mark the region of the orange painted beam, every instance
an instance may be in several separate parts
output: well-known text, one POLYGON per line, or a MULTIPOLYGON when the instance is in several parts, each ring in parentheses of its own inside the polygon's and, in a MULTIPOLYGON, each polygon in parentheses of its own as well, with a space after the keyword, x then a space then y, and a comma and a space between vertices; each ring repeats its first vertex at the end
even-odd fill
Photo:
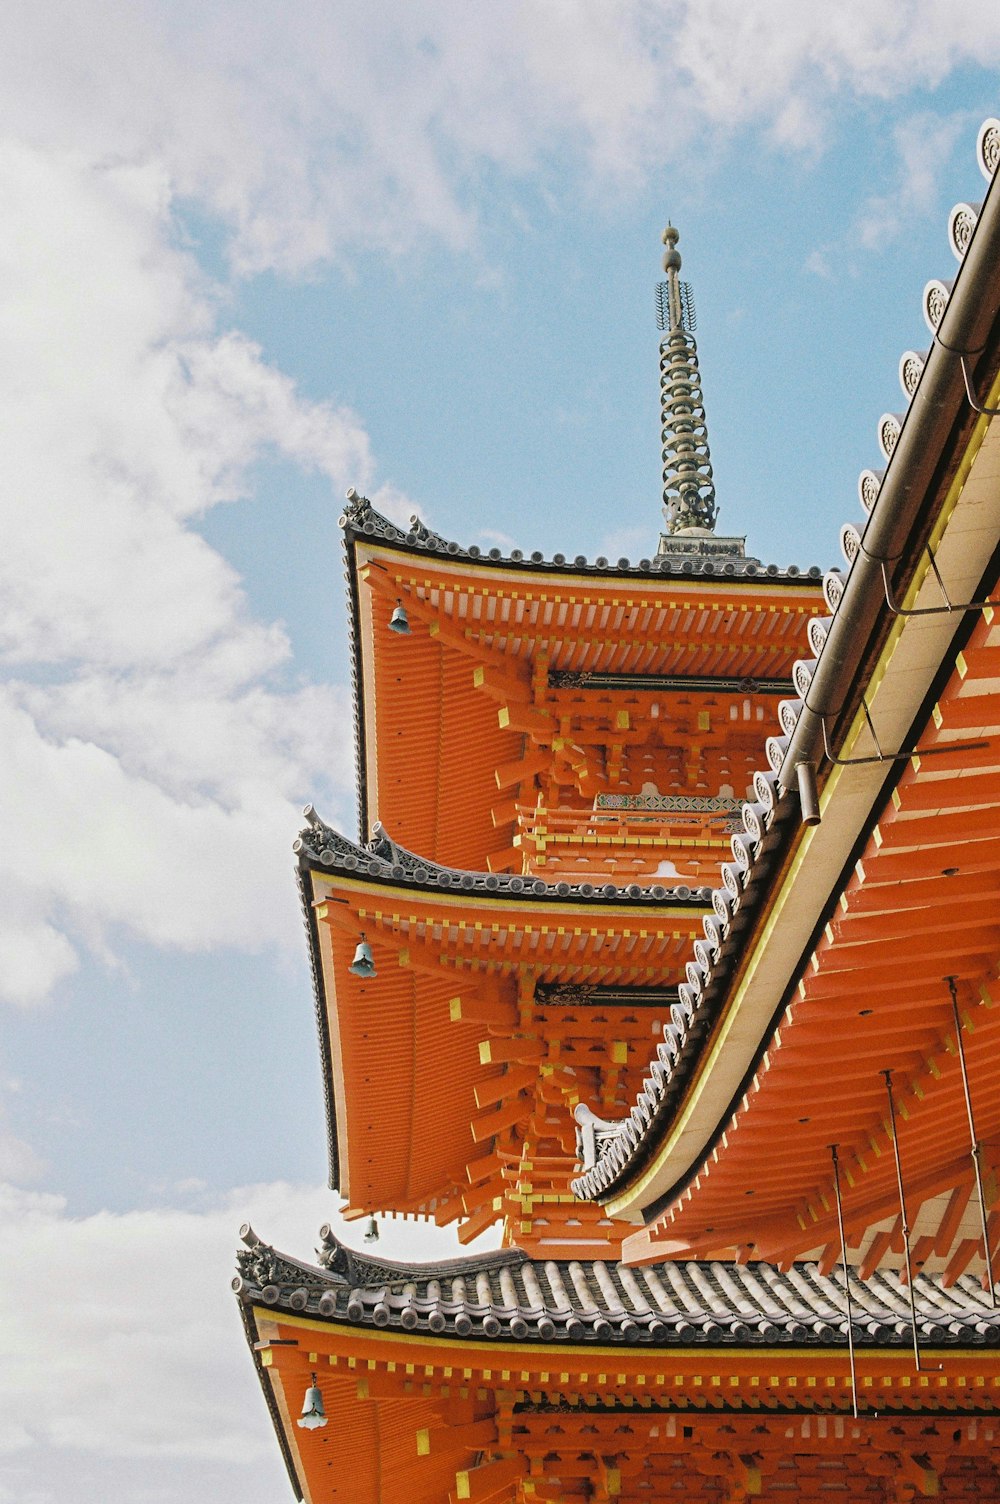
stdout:
POLYGON ((1000 740, 995 733, 990 732, 970 743, 965 737, 952 748, 949 742, 938 738, 932 756, 913 755, 910 768, 939 775, 948 772, 964 772, 969 769, 990 767, 996 770, 1000 769, 1000 740))
MULTIPOLYGON (((883 884, 875 882, 849 890, 839 909, 833 926, 851 926, 855 919, 865 915, 897 915, 918 910, 949 911, 953 908, 986 905, 1000 907, 1000 883, 986 881, 981 873, 946 875, 940 873, 883 884)), ((874 879, 879 869, 876 863, 871 874, 874 879)))
POLYGON ((531 1097, 525 1094, 515 1097, 494 1110, 474 1115, 470 1121, 471 1138, 477 1145, 484 1143, 504 1130, 524 1122, 530 1113, 532 1105, 531 1097))
POLYGON ((478 1107, 483 1108, 493 1104, 503 1102, 536 1085, 538 1078, 538 1071, 536 1066, 526 1066, 521 1068, 508 1068, 501 1074, 473 1084, 473 1093, 478 1107))
POLYGON ((934 710, 933 719, 936 727, 950 730, 971 730, 995 733, 1000 727, 1000 700, 994 693, 962 695, 956 694, 941 698, 934 710))
POLYGON ((881 852, 915 847, 925 851, 946 847, 956 847, 966 840, 993 839, 1000 835, 1000 805, 987 809, 959 810, 939 814, 933 811, 922 811, 893 819, 886 818, 875 828, 874 841, 881 852))
POLYGON ((943 1258, 952 1246, 963 1214, 971 1196, 973 1188, 971 1175, 968 1184, 956 1186, 952 1193, 945 1213, 940 1223, 934 1242, 934 1253, 943 1258))
MULTIPOLYGON (((810 976, 808 983, 808 996, 812 999, 837 997, 869 1003, 883 992, 912 990, 915 985, 925 985, 927 966, 919 959, 907 965, 904 961, 867 965, 860 975, 848 969, 844 971, 819 971, 810 976)), ((942 959, 946 959, 948 952, 944 952, 942 959)))
POLYGON ((516 702, 530 703, 532 694, 530 672, 518 661, 506 657, 500 661, 489 661, 477 664, 472 668, 472 684, 474 688, 501 700, 512 699, 516 702))
POLYGON ((939 776, 920 776, 910 770, 893 793, 893 805, 898 808, 905 808, 907 812, 968 809, 975 806, 993 807, 1000 802, 1000 772, 993 771, 975 776, 964 776, 957 778, 945 775, 939 776))
POLYGON ((550 766, 550 753, 535 751, 513 760, 497 764, 493 772, 497 789, 509 788, 527 781, 550 766))
POLYGON ((861 926, 852 927, 845 938, 838 936, 818 948, 815 959, 816 975, 821 971, 828 976, 850 971, 860 977, 870 976, 874 969, 869 963, 877 957, 880 964, 889 964, 895 956, 909 967, 921 961, 963 955, 988 955, 997 943, 998 931, 996 924, 976 925, 952 914, 942 917, 936 912, 925 915, 917 927, 909 915, 896 920, 891 916, 885 916, 879 926, 867 925, 868 935, 861 933, 861 926))
POLYGON ((1000 854, 994 837, 977 838, 973 836, 951 851, 944 850, 937 844, 909 850, 876 849, 870 846, 857 866, 864 883, 874 885, 943 876, 952 871, 966 875, 977 873, 996 873, 1000 867, 1000 854))

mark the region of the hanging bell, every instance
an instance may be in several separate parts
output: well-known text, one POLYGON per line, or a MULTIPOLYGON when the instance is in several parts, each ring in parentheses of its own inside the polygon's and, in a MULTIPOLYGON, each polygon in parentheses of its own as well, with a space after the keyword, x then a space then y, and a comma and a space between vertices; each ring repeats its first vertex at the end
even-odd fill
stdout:
POLYGON ((314 1429, 325 1426, 328 1422, 323 1403, 322 1393, 317 1385, 315 1371, 311 1376, 311 1386, 305 1391, 302 1413, 296 1424, 301 1428, 314 1429))
POLYGON ((362 933, 356 948, 353 960, 349 968, 350 973, 361 978, 373 978, 377 975, 370 946, 362 933))
POLYGON ((376 1219, 373 1214, 370 1218, 364 1236, 365 1243, 373 1243, 378 1241, 380 1236, 378 1226, 376 1219))
POLYGON ((410 635, 410 627, 406 611, 400 599, 398 599, 389 621, 389 629, 397 634, 410 635))

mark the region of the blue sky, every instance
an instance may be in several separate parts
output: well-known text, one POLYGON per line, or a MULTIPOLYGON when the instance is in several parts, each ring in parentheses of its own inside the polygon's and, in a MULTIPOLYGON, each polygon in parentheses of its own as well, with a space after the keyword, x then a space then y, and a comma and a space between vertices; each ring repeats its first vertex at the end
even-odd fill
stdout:
MULTIPOLYGON (((616 4, 400 5, 67 4, 13 20, 0 91, 0 421, 6 465, 0 694, 3 930, 0 934, 0 1240, 6 1277, 0 1319, 0 1504, 115 1500, 265 1504, 288 1496, 227 1289, 237 1225, 246 1216, 282 1246, 308 1254, 316 1226, 330 1216, 315 1028, 289 853, 303 802, 354 830, 339 509, 354 484, 399 519, 414 511, 457 540, 635 559, 653 550, 659 528, 657 345, 653 303, 664 220, 680 225, 685 277, 692 282, 721 524, 768 561, 834 564, 840 524, 858 517, 857 473, 878 461, 877 418, 901 407, 898 356, 928 343, 919 300, 929 277, 955 275, 945 227, 951 204, 983 193, 973 152, 978 123, 997 108, 1000 18, 988 0, 846 3, 822 17, 785 0, 620 0, 616 4)), ((428 1254, 427 1232, 395 1227, 383 1246, 428 1254)))

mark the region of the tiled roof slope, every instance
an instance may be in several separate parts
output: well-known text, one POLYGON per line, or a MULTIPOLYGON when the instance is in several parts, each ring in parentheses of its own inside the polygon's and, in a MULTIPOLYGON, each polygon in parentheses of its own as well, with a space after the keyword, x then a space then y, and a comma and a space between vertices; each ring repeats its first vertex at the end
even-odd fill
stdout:
POLYGON ((558 553, 549 560, 538 550, 527 556, 517 548, 505 555, 498 547, 483 551, 475 545, 464 546, 443 538, 427 526, 415 515, 406 531, 376 511, 369 500, 352 489, 347 494, 347 505, 340 520, 348 545, 354 539, 385 543, 422 555, 455 558, 477 565, 572 574, 640 578, 648 574, 741 576, 774 582, 798 582, 821 578, 818 566, 803 568, 793 565, 782 568, 774 564, 762 565, 758 560, 727 554, 718 558, 694 555, 682 559, 668 555, 642 559, 635 563, 624 557, 614 562, 600 556, 591 561, 581 554, 572 559, 558 553))
MULTIPOLYGON (((404 1265, 374 1259, 345 1248, 327 1227, 321 1229, 320 1266, 310 1265, 275 1251, 245 1225, 233 1288, 244 1308, 257 1304, 346 1325, 498 1340, 673 1346, 825 1346, 847 1339, 846 1305, 841 1276, 822 1276, 814 1264, 795 1264, 783 1273, 762 1262, 733 1267, 719 1262, 671 1262, 632 1270, 604 1261, 532 1261, 510 1250, 436 1264, 404 1265)), ((966 1276, 948 1290, 935 1280, 921 1275, 914 1286, 920 1340, 942 1347, 1000 1346, 1000 1312, 992 1310, 978 1282, 966 1276)), ((851 1278, 854 1336, 868 1347, 908 1348, 913 1342, 908 1292, 896 1274, 878 1274, 864 1282, 851 1278)))

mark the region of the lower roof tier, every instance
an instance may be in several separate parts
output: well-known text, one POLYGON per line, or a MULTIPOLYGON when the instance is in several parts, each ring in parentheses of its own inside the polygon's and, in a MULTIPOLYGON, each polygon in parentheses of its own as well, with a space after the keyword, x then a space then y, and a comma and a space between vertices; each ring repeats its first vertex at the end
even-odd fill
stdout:
POLYGON ((767 1265, 669 1264, 633 1272, 603 1261, 532 1261, 510 1251, 422 1266, 389 1263, 350 1251, 323 1229, 320 1267, 278 1253, 246 1228, 235 1286, 259 1374, 297 1496, 311 1504, 408 1504, 414 1500, 528 1501, 677 1499, 715 1504, 758 1496, 809 1504, 840 1497, 881 1503, 931 1494, 966 1501, 997 1497, 996 1443, 1000 1438, 1000 1319, 977 1284, 967 1279, 950 1291, 922 1277, 914 1290, 921 1369, 915 1370, 908 1291, 895 1275, 851 1282, 854 1367, 848 1345, 844 1285, 807 1264, 780 1273, 767 1265), (902 1478, 913 1481, 911 1492, 892 1492, 902 1478))
MULTIPOLYGON (((848 1316, 842 1267, 825 1274, 816 1263, 794 1263, 782 1270, 761 1262, 733 1265, 715 1261, 669 1261, 634 1269, 611 1260, 536 1260, 509 1249, 423 1264, 388 1261, 350 1249, 326 1226, 320 1230, 320 1264, 306 1264, 267 1245, 245 1224, 236 1287, 242 1301, 351 1327, 501 1341, 668 1347, 827 1347, 847 1340, 848 1316)), ((918 1341, 946 1348, 1000 1348, 1000 1314, 979 1280, 966 1276, 950 1288, 930 1276, 918 1276, 913 1289, 918 1341)), ((912 1349, 911 1299, 905 1282, 896 1273, 876 1273, 865 1281, 850 1272, 851 1323, 859 1341, 872 1348, 912 1349)))

